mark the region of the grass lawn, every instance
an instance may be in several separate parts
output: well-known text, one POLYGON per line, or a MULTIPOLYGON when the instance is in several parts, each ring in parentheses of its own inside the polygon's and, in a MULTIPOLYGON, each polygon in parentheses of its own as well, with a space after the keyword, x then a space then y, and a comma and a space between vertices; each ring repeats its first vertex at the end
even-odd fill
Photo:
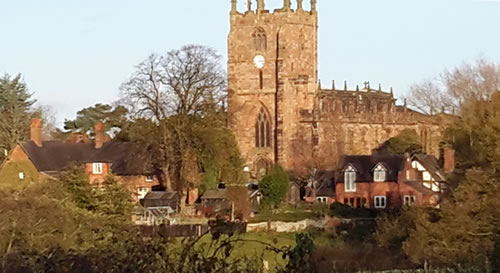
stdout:
MULTIPOLYGON (((238 240, 234 245, 234 248, 231 253, 231 257, 238 258, 246 257, 251 259, 254 258, 260 261, 265 260, 269 263, 270 272, 274 272, 277 266, 284 266, 287 261, 283 259, 281 254, 267 249, 267 244, 275 248, 292 247, 295 245, 295 233, 290 233, 260 232, 258 233, 247 233, 235 236, 231 239, 238 240)), ((211 241, 211 235, 205 235, 198 244, 200 251, 206 250, 211 241)), ((177 239, 175 243, 176 245, 180 246, 181 240, 177 239)))

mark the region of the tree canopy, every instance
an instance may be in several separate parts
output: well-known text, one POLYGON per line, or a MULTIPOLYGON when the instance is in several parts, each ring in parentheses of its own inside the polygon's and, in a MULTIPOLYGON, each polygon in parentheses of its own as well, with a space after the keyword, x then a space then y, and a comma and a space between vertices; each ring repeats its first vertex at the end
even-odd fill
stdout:
POLYGON ((72 120, 64 120, 64 129, 73 132, 85 133, 90 134, 94 132, 94 126, 98 121, 103 123, 105 130, 107 131, 113 128, 121 128, 126 121, 126 116, 128 112, 124 106, 119 105, 114 107, 110 105, 98 103, 93 106, 85 108, 77 112, 76 119, 72 120))
POLYGON ((31 119, 33 116, 33 106, 36 101, 32 98, 32 94, 29 92, 27 87, 20 74, 13 76, 5 74, 0 79, 0 163, 4 156, 4 150, 10 151, 14 146, 16 144, 29 138, 29 127, 31 119))
POLYGON ((227 126, 224 104, 225 98, 225 74, 221 66, 220 57, 212 48, 196 45, 188 45, 179 49, 170 51, 164 55, 154 54, 138 65, 135 72, 121 87, 121 103, 129 109, 132 118, 119 137, 144 143, 155 148, 155 161, 163 173, 167 188, 182 191, 200 186, 201 181, 213 185, 213 181, 237 182, 242 178, 242 163, 235 140, 227 126))
POLYGON ((382 153, 401 155, 405 153, 413 154, 415 153, 422 152, 423 148, 420 137, 418 135, 415 130, 407 129, 402 131, 396 136, 391 138, 382 144, 377 150, 377 152, 382 153))

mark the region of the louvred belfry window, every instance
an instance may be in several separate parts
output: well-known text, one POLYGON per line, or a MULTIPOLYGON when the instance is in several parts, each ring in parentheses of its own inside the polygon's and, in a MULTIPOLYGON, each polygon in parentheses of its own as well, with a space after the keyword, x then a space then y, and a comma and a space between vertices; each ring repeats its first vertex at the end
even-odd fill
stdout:
POLYGON ((252 37, 253 35, 255 49, 258 51, 265 51, 267 48, 267 39, 265 31, 261 28, 257 28, 253 34, 252 37))
POLYGON ((255 126, 256 135, 255 133, 256 148, 262 148, 271 147, 271 128, 269 118, 264 109, 261 109, 261 110, 258 115, 255 126))

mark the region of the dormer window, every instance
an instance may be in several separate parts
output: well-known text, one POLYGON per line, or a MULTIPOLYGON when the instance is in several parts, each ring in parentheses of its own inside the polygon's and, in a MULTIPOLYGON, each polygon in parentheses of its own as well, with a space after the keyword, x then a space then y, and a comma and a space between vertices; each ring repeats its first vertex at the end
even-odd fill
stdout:
POLYGON ((147 175, 145 181, 148 182, 153 182, 154 178, 152 175, 148 175, 148 177, 147 175))
POLYGON ((351 166, 349 166, 345 169, 344 174, 344 180, 345 192, 356 192, 356 186, 355 182, 356 178, 356 169, 351 166))
POLYGON ((93 163, 92 166, 92 173, 95 174, 102 174, 103 172, 103 164, 101 163, 93 163))
POLYGON ((383 166, 382 164, 378 164, 374 170, 374 181, 377 182, 385 182, 386 180, 386 170, 383 166))

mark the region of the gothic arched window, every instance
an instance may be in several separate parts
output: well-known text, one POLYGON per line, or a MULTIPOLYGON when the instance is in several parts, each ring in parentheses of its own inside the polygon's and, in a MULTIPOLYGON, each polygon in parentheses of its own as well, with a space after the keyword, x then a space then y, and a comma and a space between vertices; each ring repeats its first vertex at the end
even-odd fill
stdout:
POLYGON ((253 35, 255 49, 258 51, 265 51, 267 48, 267 39, 265 31, 261 28, 257 28, 253 34, 252 37, 253 35))
POLYGON ((271 147, 271 127, 270 123, 269 118, 264 109, 262 108, 257 117, 255 125, 255 129, 256 133, 255 135, 256 147, 258 148, 262 148, 271 147))

